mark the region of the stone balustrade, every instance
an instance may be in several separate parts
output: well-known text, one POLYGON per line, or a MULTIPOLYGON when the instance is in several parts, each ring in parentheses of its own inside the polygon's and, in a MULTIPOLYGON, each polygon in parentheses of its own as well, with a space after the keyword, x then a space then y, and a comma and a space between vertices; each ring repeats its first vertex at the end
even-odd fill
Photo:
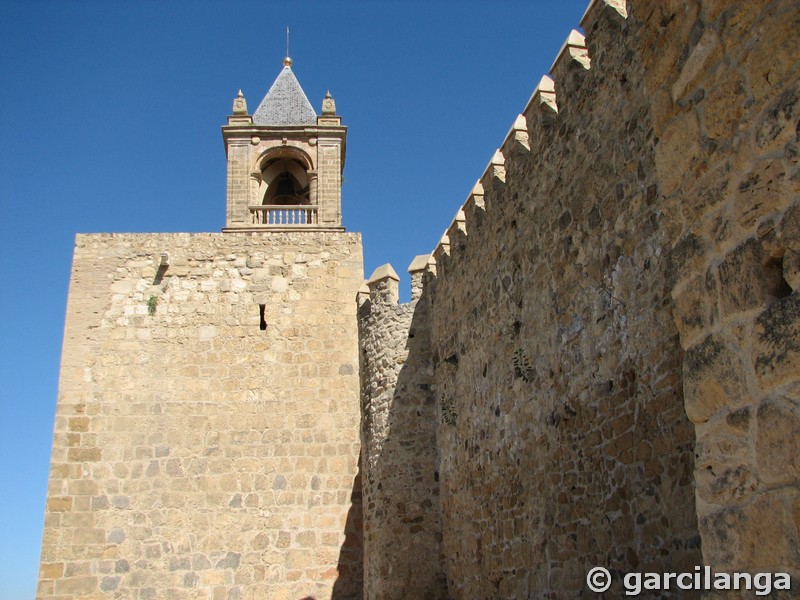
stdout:
POLYGON ((249 207, 252 217, 252 224, 286 227, 284 226, 295 226, 318 225, 318 205, 259 205, 249 207))

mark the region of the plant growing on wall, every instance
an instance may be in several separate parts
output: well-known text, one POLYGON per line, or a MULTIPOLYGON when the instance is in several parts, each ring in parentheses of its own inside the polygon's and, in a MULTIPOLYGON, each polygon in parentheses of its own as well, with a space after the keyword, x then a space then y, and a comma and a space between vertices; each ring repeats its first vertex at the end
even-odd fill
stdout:
POLYGON ((147 302, 148 314, 151 316, 155 314, 157 306, 158 301, 155 295, 150 295, 150 296, 147 302))
POLYGON ((453 398, 442 398, 440 402, 441 412, 441 422, 445 425, 455 425, 457 414, 455 403, 453 398))
POLYGON ((513 359, 514 373, 516 378, 521 378, 524 382, 529 382, 533 376, 533 369, 530 364, 530 362, 524 349, 520 348, 514 352, 513 359))

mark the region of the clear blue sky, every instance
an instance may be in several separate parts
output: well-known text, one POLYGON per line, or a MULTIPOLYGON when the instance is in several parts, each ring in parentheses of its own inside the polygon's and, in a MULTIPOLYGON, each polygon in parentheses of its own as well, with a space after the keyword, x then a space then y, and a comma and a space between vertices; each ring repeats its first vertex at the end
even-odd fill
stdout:
POLYGON ((226 167, 220 129, 240 87, 253 111, 281 69, 287 24, 290 28, 294 71, 316 110, 329 89, 349 130, 342 205, 346 228, 363 233, 366 276, 382 263, 390 261, 409 287, 405 270, 415 255, 431 252, 572 28, 576 28, 589 0, 358 2, 116 1, 0 1, 0 266, 0 426, 0 600, 32 599, 35 593, 63 327, 74 235, 79 232, 218 232, 224 223, 226 167))

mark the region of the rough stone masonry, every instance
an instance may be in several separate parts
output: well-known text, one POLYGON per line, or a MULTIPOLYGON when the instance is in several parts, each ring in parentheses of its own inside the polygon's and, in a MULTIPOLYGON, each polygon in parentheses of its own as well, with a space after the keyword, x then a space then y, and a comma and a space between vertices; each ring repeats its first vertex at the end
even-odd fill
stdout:
POLYGON ((40 598, 222 599, 245 598, 291 598, 360 592, 361 552, 351 553, 345 537, 358 535, 360 484, 356 478, 358 455, 358 369, 354 298, 363 276, 359 234, 304 232, 260 234, 127 234, 78 236, 70 291, 39 588, 40 598), (169 266, 159 282, 160 252, 169 249, 169 266))
MULTIPOLYGON (((597 564, 614 573, 691 571, 704 563, 718 571, 787 572, 794 588, 771 597, 800 595, 800 170, 800 8, 795 0, 595 0, 565 43, 432 254, 412 262, 412 302, 398 305, 398 276, 388 264, 363 283, 360 238, 338 228, 340 162, 329 148, 345 144, 335 108, 303 126, 256 124, 241 104, 229 121, 229 216, 239 233, 78 236, 71 283, 39 589, 41 600, 103 599, 424 598, 590 598, 584 575, 597 564), (332 227, 272 227, 277 210, 319 217, 332 227), (276 202, 272 177, 285 168, 297 181, 290 209, 276 202)), ((283 72, 282 94, 305 108, 292 74, 283 72)), ((625 594, 617 576, 609 596, 625 594)), ((676 589, 658 596, 686 597, 676 589)))
MULTIPOLYGON (((794 579, 792 597, 800 593, 800 436, 800 302, 797 290, 800 243, 799 105, 800 9, 796 2, 605 1, 593 1, 580 24, 587 36, 573 32, 476 185, 429 259, 415 259, 412 276, 423 282, 410 304, 396 307, 396 281, 385 266, 373 276, 361 311, 363 464, 366 598, 571 598, 586 595, 585 575, 595 565, 617 572, 690 572, 703 563, 721 571, 788 572, 794 579), (412 430, 414 442, 435 439, 423 452, 406 439, 412 430)), ((624 594, 618 577, 610 594, 624 594)))

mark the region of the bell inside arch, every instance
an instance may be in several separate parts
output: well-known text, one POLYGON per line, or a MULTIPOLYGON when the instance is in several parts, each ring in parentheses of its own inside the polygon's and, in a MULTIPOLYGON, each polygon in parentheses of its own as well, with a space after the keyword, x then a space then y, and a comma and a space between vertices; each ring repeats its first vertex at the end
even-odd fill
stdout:
POLYGON ((295 160, 284 158, 279 158, 269 162, 261 171, 262 185, 267 188, 262 198, 262 204, 268 205, 291 206, 306 205, 310 204, 310 183, 307 168, 295 160))
POLYGON ((288 173, 284 173, 279 179, 277 183, 277 188, 275 194, 275 201, 281 203, 295 203, 293 201, 297 195, 294 178, 288 173))
POLYGON ((268 194, 273 204, 304 204, 305 198, 302 187, 290 172, 283 172, 274 180, 273 187, 274 193, 268 194))

